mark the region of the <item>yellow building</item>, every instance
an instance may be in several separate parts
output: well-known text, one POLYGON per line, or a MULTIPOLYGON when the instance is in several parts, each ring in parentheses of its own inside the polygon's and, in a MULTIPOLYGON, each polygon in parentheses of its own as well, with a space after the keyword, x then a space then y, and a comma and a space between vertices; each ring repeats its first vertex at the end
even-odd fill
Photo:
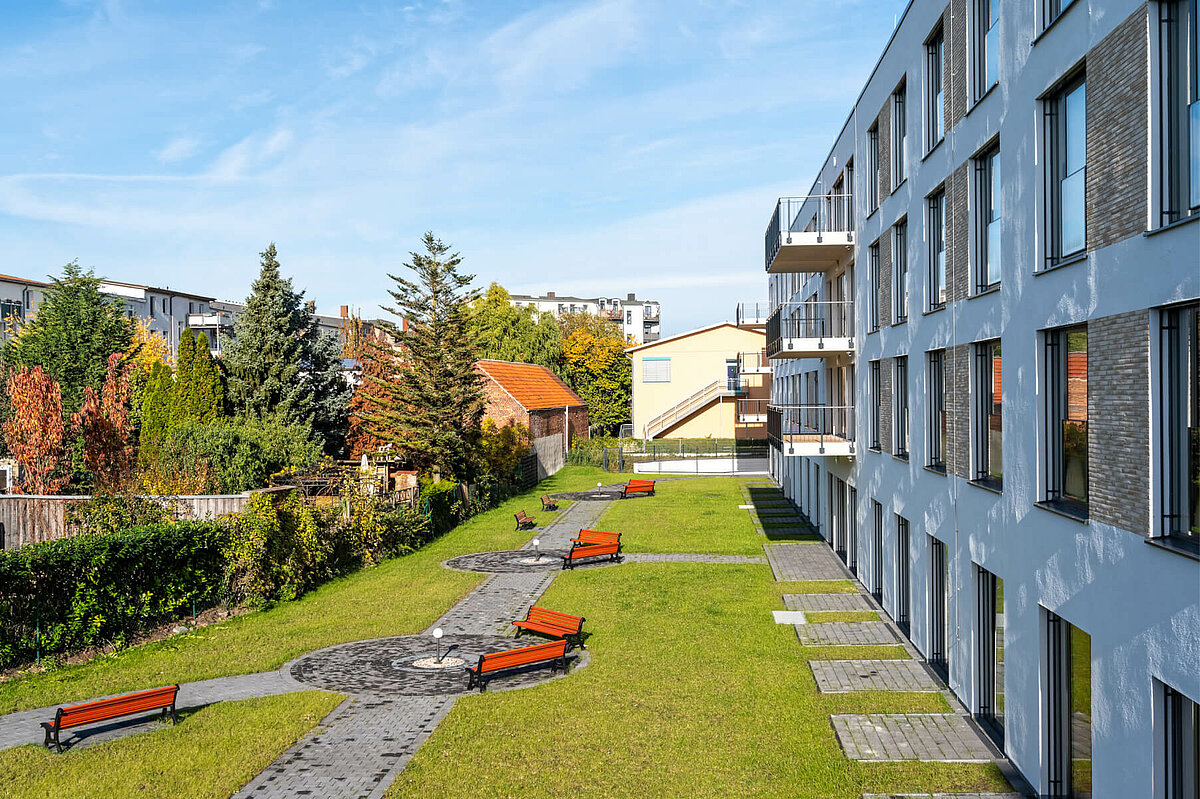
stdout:
POLYGON ((763 354, 765 335, 761 329, 743 329, 727 321, 629 349, 625 353, 632 359, 632 416, 634 436, 644 438, 717 438, 762 439, 766 437, 766 408, 770 393, 770 367, 763 354))

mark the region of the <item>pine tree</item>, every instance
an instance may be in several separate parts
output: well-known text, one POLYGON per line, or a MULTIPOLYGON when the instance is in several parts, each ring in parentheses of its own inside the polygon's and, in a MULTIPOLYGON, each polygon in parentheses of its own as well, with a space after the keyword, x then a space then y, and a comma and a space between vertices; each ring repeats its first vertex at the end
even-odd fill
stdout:
POLYGON ((175 427, 194 418, 193 409, 193 385, 196 349, 196 338, 191 328, 185 328, 180 337, 176 360, 175 381, 170 426, 175 427))
POLYGON ((427 231, 423 239, 425 254, 413 252, 408 267, 414 274, 413 280, 389 274, 396 287, 389 291, 396 305, 382 309, 403 321, 402 325, 384 321, 380 328, 398 344, 399 352, 383 343, 371 346, 372 354, 395 379, 373 378, 380 394, 372 401, 373 409, 361 415, 374 437, 393 443, 422 465, 439 467, 443 473, 461 480, 472 476, 484 407, 481 377, 474 367, 478 347, 471 330, 469 305, 478 295, 468 288, 475 276, 458 274, 461 257, 427 231))
POLYGON ((291 280, 281 276, 275 245, 271 243, 260 255, 261 268, 244 309, 235 322, 233 339, 225 340, 223 360, 228 371, 228 398, 236 414, 261 419, 274 416, 290 423, 310 425, 312 414, 309 398, 301 373, 306 338, 313 335, 311 312, 303 305, 303 294, 293 290, 291 280))
POLYGON ((139 438, 139 464, 146 466, 156 461, 160 456, 163 444, 170 432, 174 402, 174 384, 169 367, 161 362, 154 364, 144 396, 141 416, 142 420, 139 438))

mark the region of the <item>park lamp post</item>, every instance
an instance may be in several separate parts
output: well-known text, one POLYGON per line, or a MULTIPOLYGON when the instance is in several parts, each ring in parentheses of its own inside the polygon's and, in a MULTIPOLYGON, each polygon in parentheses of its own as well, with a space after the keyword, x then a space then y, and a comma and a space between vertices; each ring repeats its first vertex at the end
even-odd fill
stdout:
POLYGON ((442 628, 435 628, 432 634, 435 640, 437 647, 437 662, 441 664, 442 658, 440 651, 440 642, 444 634, 442 628))
POLYGON ((532 539, 532 543, 535 548, 536 560, 540 561, 540 539, 536 537, 532 539))

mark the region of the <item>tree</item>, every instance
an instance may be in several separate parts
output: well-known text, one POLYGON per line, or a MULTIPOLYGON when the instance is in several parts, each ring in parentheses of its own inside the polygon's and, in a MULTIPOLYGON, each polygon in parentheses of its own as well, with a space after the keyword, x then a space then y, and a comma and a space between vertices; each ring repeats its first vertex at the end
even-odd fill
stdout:
POLYGON ((313 335, 311 312, 303 305, 303 294, 294 291, 291 280, 281 276, 275 245, 271 243, 261 254, 260 274, 253 284, 244 309, 234 323, 234 338, 223 340, 224 361, 228 374, 229 401, 238 415, 261 419, 277 417, 295 424, 310 425, 312 413, 301 373, 306 336, 313 335))
POLYGON ((11 406, 10 416, 3 426, 7 447, 20 466, 18 487, 21 492, 37 494, 54 494, 69 480, 69 476, 58 475, 64 453, 65 433, 62 410, 62 396, 60 386, 39 366, 28 368, 23 366, 9 373, 6 387, 11 406))
POLYGON ((99 392, 105 379, 108 356, 115 352, 128 352, 133 338, 134 323, 127 317, 121 304, 100 293, 100 280, 90 271, 84 272, 75 261, 64 266, 62 278, 55 278, 49 287, 35 317, 22 325, 20 334, 5 347, 5 362, 11 366, 41 367, 45 374, 60 386, 63 412, 68 415, 77 412, 82 405, 84 389, 89 386, 99 392))
POLYGON ((349 413, 348 404, 354 389, 342 375, 342 345, 337 335, 332 332, 312 336, 306 343, 304 358, 304 378, 311 400, 313 430, 324 443, 324 450, 328 455, 341 456, 345 449, 349 413))
POLYGON ((208 422, 225 417, 225 391, 220 369, 212 356, 207 335, 201 332, 195 339, 191 393, 189 400, 190 418, 203 422, 208 422))
POLYGON ((133 363, 148 376, 156 363, 166 363, 170 358, 170 348, 164 336, 159 335, 151 330, 149 320, 142 318, 134 318, 133 323, 131 342, 127 351, 127 359, 133 363))
MULTIPOLYGON (((373 425, 363 417, 369 415, 384 400, 381 384, 393 379, 395 374, 389 367, 394 361, 373 356, 367 339, 363 337, 361 349, 356 356, 361 368, 361 378, 348 403, 348 425, 346 444, 349 456, 356 459, 363 455, 378 451, 386 442, 372 432, 373 425)), ((376 346, 387 346, 383 340, 377 337, 374 341, 376 346)))
POLYGON ((84 389, 84 399, 80 410, 72 416, 72 422, 83 438, 83 465, 93 476, 97 486, 106 490, 116 488, 128 474, 133 464, 132 430, 129 425, 129 408, 130 386, 128 371, 121 353, 114 353, 108 357, 106 378, 101 391, 97 392, 89 386, 84 389))
POLYGON ((588 405, 589 423, 603 428, 610 433, 616 433, 619 425, 630 421, 632 375, 631 361, 624 355, 625 343, 608 335, 598 337, 583 329, 578 329, 565 340, 563 351, 563 365, 564 379, 588 405))
POLYGON ((146 387, 142 407, 139 440, 139 462, 144 468, 156 461, 172 426, 172 410, 174 403, 174 384, 170 367, 163 363, 157 363, 153 368, 146 387))
POLYGON ((473 471, 485 402, 481 377, 474 367, 478 347, 472 333, 469 305, 478 295, 468 288, 475 276, 458 273, 461 257, 428 231, 423 238, 425 253, 412 252, 408 268, 415 274, 413 280, 389 274, 396 287, 389 292, 396 304, 383 310, 403 321, 402 325, 384 321, 379 327, 399 345, 402 355, 387 345, 372 345, 372 356, 380 360, 384 373, 394 373, 396 379, 372 378, 380 393, 371 402, 373 409, 361 414, 373 435, 386 442, 392 442, 421 465, 438 467, 445 474, 462 481, 473 471))
POLYGON ((625 344, 625 338, 621 327, 612 321, 600 315, 584 312, 563 313, 558 320, 561 330, 561 334, 564 340, 577 332, 585 332, 596 338, 606 339, 610 338, 625 344))
POLYGON ((193 378, 196 350, 196 336, 190 328, 185 328, 180 336, 177 351, 174 387, 170 426, 174 427, 192 418, 193 378))
POLYGON ((492 283, 485 294, 471 305, 472 332, 479 341, 479 358, 537 364, 557 369, 561 354, 562 338, 558 322, 551 313, 540 313, 531 307, 517 308, 512 305, 509 293, 497 283, 492 283))

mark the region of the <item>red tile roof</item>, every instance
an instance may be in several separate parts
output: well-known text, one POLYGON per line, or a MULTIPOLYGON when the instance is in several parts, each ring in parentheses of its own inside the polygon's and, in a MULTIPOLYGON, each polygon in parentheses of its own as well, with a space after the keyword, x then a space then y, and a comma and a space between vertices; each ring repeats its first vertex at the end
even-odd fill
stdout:
POLYGON ((478 360, 476 366, 503 388, 527 410, 586 405, 582 399, 555 375, 550 369, 538 365, 490 360, 478 360))

